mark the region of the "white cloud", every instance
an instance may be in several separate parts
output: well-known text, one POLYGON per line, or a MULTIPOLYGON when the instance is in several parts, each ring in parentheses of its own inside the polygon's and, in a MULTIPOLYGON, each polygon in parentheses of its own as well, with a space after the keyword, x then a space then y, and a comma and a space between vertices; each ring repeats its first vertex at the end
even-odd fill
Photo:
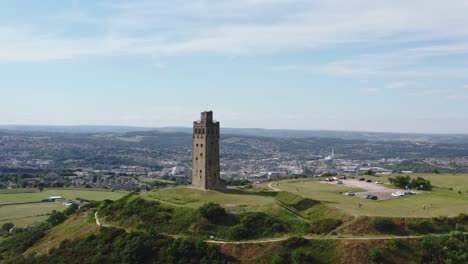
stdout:
MULTIPOLYGON (((59 33, 52 34, 50 28, 34 26, 18 31, 15 24, 28 25, 23 21, 12 21, 7 28, 0 29, 0 39, 2 43, 0 62, 37 61, 74 58, 82 56, 137 55, 157 56, 200 53, 215 53, 233 55, 285 52, 320 48, 336 45, 357 43, 382 46, 391 43, 414 41, 449 41, 450 43, 428 47, 416 47, 410 52, 424 56, 451 53, 466 53, 468 49, 468 16, 468 3, 462 0, 452 1, 448 4, 437 1, 401 1, 379 2, 368 0, 348 1, 262 0, 216 1, 196 0, 188 2, 179 0, 166 2, 154 1, 125 1, 117 3, 99 4, 107 12, 101 16, 92 16, 82 10, 73 16, 58 16, 64 23, 56 23, 66 32, 72 31, 71 24, 81 19, 99 29, 92 36, 67 37, 59 33)), ((327 66, 327 71, 348 75, 364 74, 369 75, 381 74, 384 69, 372 67, 349 67, 345 64, 333 63, 327 66)), ((81 5, 74 5, 74 9, 79 9, 81 5)))

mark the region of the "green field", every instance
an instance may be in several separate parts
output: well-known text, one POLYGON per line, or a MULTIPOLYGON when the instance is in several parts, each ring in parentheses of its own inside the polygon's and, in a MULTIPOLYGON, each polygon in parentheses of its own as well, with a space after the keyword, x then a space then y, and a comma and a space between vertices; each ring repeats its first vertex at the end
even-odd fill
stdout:
POLYGON ((233 189, 222 191, 204 191, 187 187, 178 187, 174 188, 166 188, 150 192, 142 196, 147 199, 153 199, 176 206, 184 206, 193 208, 197 208, 204 204, 204 203, 211 202, 217 203, 225 207, 231 208, 236 212, 248 211, 253 212, 269 211, 274 210, 278 206, 274 197, 275 193, 271 192, 252 191, 233 189))
POLYGON ((114 200, 119 199, 127 193, 125 192, 113 192, 106 190, 74 189, 46 189, 42 192, 32 189, 13 189, 11 190, 3 190, 0 193, 0 224, 11 222, 15 224, 15 226, 21 227, 29 225, 33 223, 42 221, 46 219, 48 214, 54 210, 64 210, 65 206, 61 202, 43 203, 37 203, 51 196, 61 196, 67 199, 72 199, 81 198, 89 200, 94 200, 98 201, 107 199, 114 200), (22 190, 25 192, 20 192, 22 190))
POLYGON ((60 211, 66 208, 62 203, 58 202, 54 202, 50 203, 33 203, 12 205, 8 205, 0 206, 0 225, 5 223, 10 222, 14 223, 16 227, 23 227, 31 224, 35 222, 39 222, 43 221, 47 218, 47 214, 54 210, 60 211))
MULTIPOLYGON (((445 188, 435 188, 431 191, 416 195, 387 200, 375 201, 354 197, 340 195, 339 192, 344 192, 350 190, 348 187, 332 185, 321 183, 314 179, 304 179, 281 181, 276 188, 301 195, 301 196, 321 201, 348 214, 356 216, 364 215, 369 216, 404 217, 422 217, 445 216, 454 216, 459 214, 468 212, 468 194, 465 192, 459 195, 457 189, 468 190, 468 175, 460 175, 421 174, 412 176, 420 176, 431 180, 433 185, 445 188), (446 189, 456 185, 457 187, 453 190, 446 189), (359 203, 363 204, 361 208, 356 205, 359 203)), ((374 180, 391 177, 390 175, 383 177, 366 177, 374 180)))
MULTIPOLYGON (((109 199, 114 200, 118 199, 126 194, 125 192, 113 192, 106 190, 79 189, 46 189, 42 192, 23 192, 19 193, 15 189, 11 190, 8 190, 12 193, 0 193, 0 205, 3 204, 26 203, 31 202, 38 202, 51 196, 61 196, 67 199, 72 199, 81 198, 89 200, 102 200, 109 199)), ((28 190, 27 188, 22 190, 28 190)))

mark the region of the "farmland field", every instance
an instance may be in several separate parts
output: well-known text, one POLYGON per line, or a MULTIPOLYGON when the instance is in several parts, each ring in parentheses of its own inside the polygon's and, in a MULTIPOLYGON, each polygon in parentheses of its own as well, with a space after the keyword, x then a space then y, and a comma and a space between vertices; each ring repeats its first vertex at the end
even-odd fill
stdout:
POLYGON ((16 226, 21 227, 29 225, 36 222, 40 222, 46 219, 48 214, 54 210, 63 210, 66 208, 61 202, 47 202, 41 203, 40 201, 51 196, 61 196, 67 199, 72 199, 81 198, 89 200, 94 200, 98 201, 106 199, 114 200, 118 199, 126 194, 125 192, 113 192, 105 190, 73 189, 46 189, 42 192, 31 192, 31 189, 13 189, 11 190, 3 190, 0 194, 0 225, 11 221, 16 226), (19 192, 20 190, 24 190, 25 192, 19 192))
POLYGON ((46 189, 42 192, 30 192, 18 193, 14 188, 11 193, 0 193, 0 205, 3 204, 26 203, 31 202, 37 202, 47 198, 51 196, 61 196, 67 199, 72 199, 81 198, 89 200, 94 200, 98 201, 108 199, 115 200, 125 195, 125 192, 113 192, 106 190, 79 189, 46 189))
POLYGON ((55 210, 60 211, 66 208, 63 204, 59 202, 54 202, 48 203, 33 203, 12 205, 8 205, 0 206, 0 225, 5 224, 3 223, 11 222, 15 224, 15 226, 20 227, 26 226, 35 222, 41 222, 47 218, 47 214, 55 210))

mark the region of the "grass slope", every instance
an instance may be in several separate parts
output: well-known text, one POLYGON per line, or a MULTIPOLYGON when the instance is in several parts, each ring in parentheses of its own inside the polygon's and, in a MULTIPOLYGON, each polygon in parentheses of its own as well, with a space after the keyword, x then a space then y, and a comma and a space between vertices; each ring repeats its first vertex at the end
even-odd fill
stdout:
POLYGON ((43 255, 47 255, 51 249, 58 248, 61 242, 65 240, 73 240, 83 238, 90 234, 95 233, 99 230, 99 227, 95 224, 94 220, 90 217, 90 212, 86 212, 76 216, 71 217, 63 223, 53 228, 42 238, 33 246, 28 249, 23 255, 34 254, 43 255))

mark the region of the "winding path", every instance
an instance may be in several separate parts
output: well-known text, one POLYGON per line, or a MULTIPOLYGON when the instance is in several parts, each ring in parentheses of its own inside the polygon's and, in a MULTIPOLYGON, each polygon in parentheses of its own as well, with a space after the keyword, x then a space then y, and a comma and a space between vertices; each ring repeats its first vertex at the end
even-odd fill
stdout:
POLYGON ((273 187, 271 181, 268 185, 269 188, 275 191, 279 191, 277 192, 282 191, 280 189, 273 187))

